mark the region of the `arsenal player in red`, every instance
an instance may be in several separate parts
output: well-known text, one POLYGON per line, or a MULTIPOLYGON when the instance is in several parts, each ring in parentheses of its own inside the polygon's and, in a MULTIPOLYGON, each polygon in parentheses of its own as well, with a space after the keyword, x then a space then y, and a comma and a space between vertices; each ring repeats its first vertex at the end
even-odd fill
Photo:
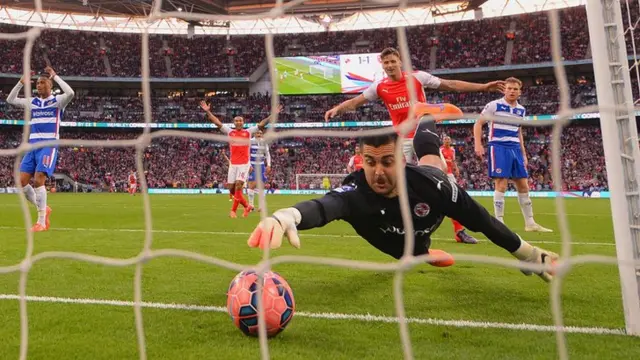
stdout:
MULTIPOLYGON (((453 184, 457 183, 456 178, 460 176, 460 172, 455 159, 456 155, 455 148, 451 144, 451 139, 449 136, 445 136, 443 140, 443 145, 439 150, 446 165, 447 175, 453 184)), ((470 244, 476 244, 477 240, 473 237, 465 232, 465 228, 458 221, 451 219, 454 229, 455 237, 455 241, 470 244)))
MULTIPOLYGON (((204 100, 199 104, 212 122, 219 127, 221 131, 229 136, 230 160, 227 183, 230 193, 234 194, 233 203, 230 213, 230 218, 237 218, 236 211, 240 203, 244 208, 243 217, 247 217, 253 209, 247 202, 242 193, 243 186, 247 179, 250 167, 250 139, 252 134, 259 130, 264 130, 264 127, 270 119, 270 116, 262 120, 255 126, 244 129, 244 118, 238 115, 234 119, 234 128, 222 123, 210 110, 210 106, 204 100)), ((282 106, 279 106, 278 112, 282 111, 282 106)))
POLYGON ((362 155, 361 155, 359 146, 356 146, 355 150, 355 154, 351 157, 347 166, 347 172, 350 173, 362 169, 363 165, 363 160, 362 155))
MULTIPOLYGON (((387 48, 382 51, 380 57, 384 71, 387 77, 376 81, 360 95, 336 106, 326 112, 325 117, 326 121, 345 112, 352 111, 369 101, 382 100, 388 109, 393 124, 396 128, 408 118, 410 106, 410 99, 408 91, 407 75, 402 69, 402 63, 399 52, 393 48, 387 48)), ((465 92, 495 91, 502 92, 504 88, 504 81, 495 81, 483 84, 454 80, 442 79, 423 71, 414 71, 412 74, 417 102, 426 103, 424 87, 435 90, 465 92)), ((414 130, 407 134, 403 144, 403 152, 408 163, 415 163, 415 153, 413 147, 414 130)), ((440 141, 437 137, 437 145, 426 154, 425 161, 432 165, 441 167, 441 160, 439 152, 440 141)))

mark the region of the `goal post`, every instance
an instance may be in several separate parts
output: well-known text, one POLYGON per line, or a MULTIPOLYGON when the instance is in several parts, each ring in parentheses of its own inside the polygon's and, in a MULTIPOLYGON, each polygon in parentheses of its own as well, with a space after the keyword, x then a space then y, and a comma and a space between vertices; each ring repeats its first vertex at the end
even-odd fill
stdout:
MULTIPOLYGON (((618 0, 588 0, 586 6, 589 33, 599 111, 608 182, 611 195, 611 206, 618 264, 620 278, 626 330, 629 334, 640 335, 640 266, 636 264, 640 259, 640 154, 628 60, 621 6, 627 6, 618 0)), ((633 40, 633 26, 628 30, 633 40)), ((634 45, 634 68, 637 59, 634 45)))
POLYGON ((342 181, 348 174, 310 174, 300 173, 295 175, 295 190, 301 190, 301 186, 313 184, 315 189, 323 189, 322 183, 325 177, 329 179, 330 185, 328 190, 335 188, 336 183, 341 183, 342 181))
POLYGON ((315 64, 309 66, 309 73, 312 75, 317 75, 322 74, 323 78, 327 79, 331 78, 334 74, 334 70, 331 68, 320 65, 315 64))

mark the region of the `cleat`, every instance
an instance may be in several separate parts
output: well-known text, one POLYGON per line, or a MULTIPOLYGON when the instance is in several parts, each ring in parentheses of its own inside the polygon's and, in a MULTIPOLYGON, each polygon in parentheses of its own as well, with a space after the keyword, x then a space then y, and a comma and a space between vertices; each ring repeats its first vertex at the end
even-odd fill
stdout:
POLYGON ((525 231, 528 232, 545 232, 549 233, 554 231, 553 230, 546 228, 536 223, 532 223, 534 224, 526 225, 525 227, 525 231))
POLYGON ((455 238, 456 242, 460 243, 471 244, 477 244, 478 242, 479 241, 472 236, 466 233, 465 230, 460 230, 455 236, 455 238))
POLYGON ((254 210, 254 207, 253 206, 249 206, 245 208, 242 216, 246 218, 247 216, 248 218, 249 213, 254 210))
POLYGON ((442 250, 433 249, 429 249, 428 255, 439 257, 437 258, 439 259, 430 261, 428 263, 433 266, 438 267, 447 267, 452 266, 455 262, 454 258, 449 254, 446 252, 442 250))
POLYGON ((236 212, 232 211, 230 211, 229 216, 231 218, 237 218, 237 216, 236 212))
POLYGON ((259 213, 260 211, 261 213, 261 208, 258 208, 254 210, 259 213))
POLYGON ((50 226, 50 215, 52 211, 52 210, 48 205, 46 208, 45 225, 46 230, 49 230, 50 226))
POLYGON ((38 223, 37 223, 31 228, 31 232, 43 232, 49 230, 46 227, 38 223))

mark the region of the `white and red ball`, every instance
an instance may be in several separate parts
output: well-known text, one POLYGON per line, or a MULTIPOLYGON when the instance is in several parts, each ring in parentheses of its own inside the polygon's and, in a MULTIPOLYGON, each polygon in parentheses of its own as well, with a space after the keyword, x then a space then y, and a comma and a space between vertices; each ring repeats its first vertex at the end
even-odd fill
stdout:
MULTIPOLYGON (((227 295, 227 310, 234 323, 245 335, 258 336, 258 294, 257 290, 259 277, 255 271, 248 270, 240 273, 234 277, 230 284, 227 295)), ((265 314, 265 319, 268 337, 272 337, 283 331, 294 315, 295 309, 295 302, 291 288, 284 278, 275 272, 266 272, 263 277, 263 290, 262 297, 265 314)))

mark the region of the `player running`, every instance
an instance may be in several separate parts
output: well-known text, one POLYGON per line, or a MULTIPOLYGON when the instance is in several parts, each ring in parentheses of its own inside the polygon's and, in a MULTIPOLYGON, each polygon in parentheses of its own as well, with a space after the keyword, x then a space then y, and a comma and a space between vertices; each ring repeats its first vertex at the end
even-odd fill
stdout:
MULTIPOLYGON (((255 195, 260 192, 256 189, 258 176, 261 177, 263 185, 267 184, 267 179, 266 175, 271 172, 271 157, 268 144, 262 139, 263 133, 261 130, 257 130, 251 140, 250 149, 250 170, 248 178, 248 191, 247 189, 250 207, 254 208, 254 203, 255 195)), ((259 207, 257 211, 261 210, 259 207)))
POLYGON ((351 157, 347 166, 347 172, 350 173, 360 170, 363 166, 363 160, 362 156, 360 152, 360 147, 356 146, 355 150, 355 154, 351 157))
MULTIPOLYGON (((73 89, 57 75, 53 68, 48 65, 45 69, 46 75, 41 75, 36 82, 38 97, 32 98, 30 103, 24 98, 17 97, 24 84, 24 76, 15 86, 9 94, 6 101, 12 105, 31 109, 31 115, 29 137, 29 143, 32 144, 44 141, 58 140, 60 123, 63 116, 65 107, 70 103, 75 94, 73 89), (60 95, 53 95, 51 91, 53 85, 52 81, 56 82, 64 93, 60 95)), ((38 221, 30 230, 34 232, 48 231, 50 225, 51 208, 47 205, 47 192, 45 186, 46 178, 52 176, 55 169, 58 153, 58 146, 50 146, 29 151, 25 153, 20 166, 20 181, 27 201, 35 205, 38 211, 38 221), (35 190, 29 183, 33 177, 35 190)))
POLYGON ((528 176, 527 168, 528 164, 522 131, 520 125, 488 120, 484 116, 497 116, 518 119, 524 119, 526 111, 518 102, 522 89, 522 83, 518 78, 510 77, 505 80, 506 86, 503 98, 488 103, 482 112, 482 116, 475 122, 473 130, 474 136, 475 152, 481 159, 485 153, 482 143, 482 126, 488 121, 490 125, 488 138, 489 156, 488 160, 489 176, 494 179, 494 214, 499 221, 504 222, 504 199, 509 179, 514 181, 518 194, 518 199, 525 221, 525 231, 552 232, 552 230, 541 226, 534 221, 532 203, 529 195, 528 176))
MULTIPOLYGON (((365 161, 363 170, 349 175, 340 187, 320 198, 301 202, 292 207, 281 209, 261 221, 249 237, 248 243, 250 247, 263 247, 279 248, 285 234, 293 247, 300 248, 300 242, 297 231, 321 227, 335 220, 343 220, 349 223, 358 234, 379 250, 397 259, 402 257, 405 244, 404 235, 405 231, 401 215, 397 186, 398 176, 395 171, 395 151, 397 134, 362 139, 362 150, 365 161)), ((426 254, 437 256, 435 266, 449 266, 455 261, 446 253, 430 249, 432 233, 438 228, 445 215, 459 221, 470 230, 481 232, 492 242, 501 247, 520 260, 537 264, 551 265, 558 258, 557 254, 531 245, 519 237, 468 195, 465 190, 449 179, 439 167, 424 165, 424 142, 429 142, 428 135, 418 133, 414 139, 416 153, 420 158, 419 164, 424 166, 406 165, 406 184, 413 222, 415 243, 411 253, 416 256, 426 254)), ((552 269, 548 266, 537 273, 544 281, 550 281, 553 276, 552 269)), ((531 275, 533 271, 525 270, 525 275, 531 275)))
MULTIPOLYGON (((243 195, 242 190, 247 179, 250 167, 250 146, 249 142, 252 134, 259 130, 263 130, 271 116, 262 120, 255 126, 244 129, 244 118, 240 116, 234 117, 234 129, 223 123, 210 111, 210 106, 205 101, 201 101, 200 106, 206 113, 209 119, 225 134, 229 135, 230 159, 230 163, 228 172, 227 185, 230 191, 233 195, 233 204, 230 213, 230 218, 237 218, 237 208, 240 203, 244 208, 243 217, 247 217, 253 209, 247 202, 243 195)), ((282 104, 277 110, 279 113, 282 109, 282 104)))
MULTIPOLYGON (((396 129, 409 117, 410 99, 408 91, 407 75, 402 69, 402 63, 399 52, 393 48, 386 48, 381 53, 381 61, 387 77, 376 81, 359 96, 343 102, 324 113, 326 121, 345 112, 354 110, 365 103, 379 99, 383 101, 389 112, 393 125, 396 129)), ((423 71, 413 71, 413 78, 416 100, 420 103, 426 103, 424 87, 435 90, 465 92, 496 91, 502 91, 504 87, 504 81, 495 81, 484 84, 472 83, 463 81, 442 79, 423 71)), ((430 153, 426 154, 426 161, 435 166, 441 166, 441 160, 439 152, 440 140, 435 131, 435 125, 433 125, 434 133, 433 146, 430 153)), ((403 145, 403 150, 407 163, 415 163, 415 155, 412 145, 412 140, 415 135, 415 131, 410 131, 406 136, 403 145)))
MULTIPOLYGON (((451 146, 451 138, 445 135, 443 144, 440 148, 440 152, 444 161, 445 161, 447 171, 447 175, 452 183, 457 183, 456 177, 460 178, 460 172, 455 159, 456 155, 455 148, 451 146)), ((458 221, 451 219, 454 229, 455 241, 470 244, 476 244, 477 240, 472 236, 466 233, 464 228, 458 221)))
POLYGON ((137 190, 137 178, 135 172, 136 171, 131 171, 128 177, 128 185, 129 183, 128 192, 131 194, 129 195, 135 196, 135 194, 137 190))

